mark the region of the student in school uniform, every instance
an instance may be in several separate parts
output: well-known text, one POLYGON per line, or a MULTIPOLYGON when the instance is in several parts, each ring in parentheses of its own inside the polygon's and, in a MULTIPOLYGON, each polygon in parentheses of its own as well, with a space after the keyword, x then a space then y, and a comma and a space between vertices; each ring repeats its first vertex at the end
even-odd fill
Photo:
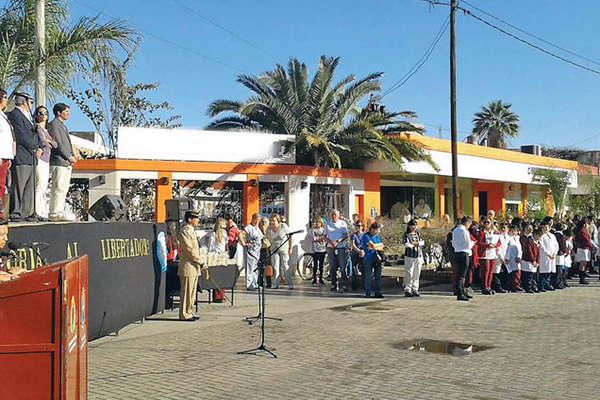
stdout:
POLYGON ((551 283, 551 274, 556 271, 556 257, 558 253, 558 243, 555 236, 550 231, 550 227, 546 222, 541 224, 542 235, 540 239, 540 265, 539 269, 540 277, 540 286, 542 290, 552 291, 555 290, 551 283))
POLYGON ((494 271, 493 275, 492 284, 492 288, 495 292, 500 293, 505 293, 508 291, 503 288, 503 281, 502 277, 503 273, 503 267, 506 268, 505 261, 509 238, 510 238, 507 225, 503 223, 499 225, 498 237, 499 245, 497 248, 497 257, 495 261, 494 271))
POLYGON ((479 257, 482 288, 482 295, 490 295, 495 294, 495 291, 491 288, 496 259, 497 259, 497 249, 499 246, 499 238, 494 229, 492 219, 486 219, 484 223, 484 229, 479 235, 479 257))
POLYGON ((574 247, 573 240, 573 233, 571 229, 567 229, 564 231, 565 245, 566 250, 563 269, 563 284, 565 288, 569 287, 568 279, 567 279, 569 271, 570 271, 573 265, 573 251, 574 247))
POLYGON ((534 235, 532 224, 527 224, 524 228, 520 240, 522 247, 521 278, 522 288, 528 293, 536 293, 537 291, 533 284, 534 276, 537 270, 539 255, 539 249, 536 240, 536 236, 539 240, 542 231, 536 230, 534 235))
POLYGON ((523 290, 520 286, 520 280, 517 278, 521 270, 521 261, 523 256, 523 252, 519 234, 519 227, 512 225, 511 226, 508 231, 508 236, 507 247, 505 255, 505 264, 509 275, 508 282, 508 287, 511 292, 522 292, 523 290))
POLYGON ((564 224, 560 222, 557 222, 554 227, 554 235, 556 239, 558 246, 558 250, 556 258, 556 264, 555 271, 552 275, 551 279, 552 285, 555 289, 564 289, 565 278, 563 280, 563 273, 565 262, 567 249, 566 246, 566 240, 563 232, 565 228, 564 224))

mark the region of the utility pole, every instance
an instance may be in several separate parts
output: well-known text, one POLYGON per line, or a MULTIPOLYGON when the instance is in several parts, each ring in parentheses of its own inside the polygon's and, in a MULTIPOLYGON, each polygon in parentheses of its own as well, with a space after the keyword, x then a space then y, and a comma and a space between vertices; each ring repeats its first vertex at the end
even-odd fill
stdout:
POLYGON ((452 213, 455 220, 458 216, 458 172, 457 149, 457 118, 456 95, 456 18, 457 0, 451 0, 450 7, 450 94, 451 128, 451 145, 452 167, 452 213))
MULTIPOLYGON (((45 56, 45 0, 36 0, 36 37, 38 53, 38 57, 41 61, 45 56)), ((38 106, 46 104, 46 73, 45 64, 43 62, 37 66, 36 72, 35 95, 36 105, 38 106)))

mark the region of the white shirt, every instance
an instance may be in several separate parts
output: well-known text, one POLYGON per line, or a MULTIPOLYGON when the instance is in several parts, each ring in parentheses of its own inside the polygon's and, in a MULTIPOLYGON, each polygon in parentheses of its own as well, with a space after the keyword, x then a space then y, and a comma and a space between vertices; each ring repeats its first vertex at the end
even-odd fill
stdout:
POLYGON ((459 224, 452 232, 452 245, 455 253, 463 252, 469 255, 473 254, 471 250, 475 242, 471 241, 469 232, 463 224, 459 224))
POLYGON ((13 159, 16 151, 16 144, 13 139, 13 132, 12 127, 7 117, 4 112, 0 110, 0 159, 13 159))
POLYGON ((263 234, 258 227, 250 224, 245 227, 244 231, 245 231, 246 235, 245 239, 248 244, 247 251, 255 255, 259 255, 261 247, 261 242, 263 238, 263 234))
POLYGON ((539 269, 540 273, 550 273, 556 271, 556 259, 549 258, 557 255, 558 249, 558 243, 555 236, 551 233, 543 234, 540 240, 540 260, 539 269))
MULTIPOLYGON (((486 244, 493 246, 497 245, 499 241, 499 235, 495 234, 492 232, 485 232, 485 238, 486 244)), ((490 247, 492 248, 487 248, 485 249, 485 253, 483 257, 479 257, 482 259, 493 260, 497 258, 498 256, 498 252, 497 247, 490 247)))
POLYGON ((572 260, 573 244, 572 237, 571 239, 567 239, 566 242, 567 254, 565 255, 564 264, 565 267, 570 268, 572 265, 572 260))
MULTIPOLYGON (((349 231, 348 226, 346 222, 338 218, 338 221, 334 223, 333 221, 329 221, 325 222, 325 226, 327 233, 327 237, 330 241, 334 241, 339 240, 347 236, 349 231)), ((342 248, 346 247, 345 243, 341 243, 336 247, 342 248)), ((332 247, 329 244, 328 247, 332 247)))
POLYGON ((506 233, 507 234, 503 233, 499 235, 498 236, 500 245, 497 249, 497 255, 499 259, 503 260, 506 258, 506 254, 508 246, 508 243, 511 237, 506 233))
POLYGON ((509 236, 507 243, 507 246, 505 258, 507 269, 509 273, 521 269, 522 247, 519 236, 509 236))

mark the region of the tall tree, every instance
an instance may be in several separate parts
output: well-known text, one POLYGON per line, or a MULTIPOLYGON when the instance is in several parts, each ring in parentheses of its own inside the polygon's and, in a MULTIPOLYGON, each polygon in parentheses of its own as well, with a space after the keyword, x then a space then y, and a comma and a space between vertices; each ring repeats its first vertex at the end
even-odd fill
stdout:
POLYGON ((45 14, 46 18, 46 44, 45 55, 42 59, 38 53, 35 41, 35 0, 9 0, 0 12, 0 87, 12 88, 12 93, 32 86, 35 79, 37 66, 45 62, 48 90, 51 96, 63 95, 67 92, 74 77, 83 72, 102 78, 107 78, 110 65, 116 59, 120 50, 129 51, 134 44, 136 34, 124 23, 115 19, 101 24, 96 17, 83 17, 70 24, 66 0, 46 0, 45 14))
POLYGON ((78 91, 71 89, 66 95, 75 103, 103 137, 108 139, 108 146, 111 150, 115 150, 118 144, 118 126, 176 128, 181 126, 181 116, 173 114, 173 108, 171 104, 165 101, 155 103, 146 97, 148 92, 156 91, 160 85, 156 83, 144 83, 128 84, 127 79, 127 71, 133 59, 133 50, 122 63, 110 63, 108 70, 108 78, 105 83, 91 76, 87 76, 88 87, 78 91))
POLYGON ((416 160, 429 159, 422 149, 399 138, 397 134, 408 131, 417 132, 422 131, 407 120, 407 116, 415 116, 412 112, 400 113, 388 112, 383 108, 366 112, 359 106, 369 95, 376 94, 380 89, 379 79, 383 73, 373 73, 357 80, 352 74, 334 83, 334 76, 340 58, 321 56, 316 72, 310 80, 307 66, 294 58, 290 59, 287 66, 277 65, 274 69, 259 76, 239 75, 237 81, 254 93, 246 101, 218 100, 211 103, 208 109, 208 116, 218 117, 209 125, 209 129, 236 130, 258 130, 281 134, 287 134, 296 136, 294 145, 298 163, 318 166, 345 167, 358 167, 367 161, 377 159, 388 160, 401 166, 404 160, 416 160))
POLYGON ((519 134, 519 116, 511 110, 511 104, 502 102, 502 100, 495 100, 490 102, 487 106, 483 106, 480 112, 476 113, 473 122, 473 134, 477 135, 478 141, 480 145, 486 144, 490 147, 502 148, 506 148, 508 138, 516 138, 519 134))

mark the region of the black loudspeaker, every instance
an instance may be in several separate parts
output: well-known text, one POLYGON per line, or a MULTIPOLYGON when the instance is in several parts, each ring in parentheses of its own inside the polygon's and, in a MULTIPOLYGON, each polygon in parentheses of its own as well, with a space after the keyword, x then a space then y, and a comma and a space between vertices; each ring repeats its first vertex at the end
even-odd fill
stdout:
POLYGON ((89 211, 89 214, 98 221, 119 221, 126 220, 126 206, 120 196, 114 195, 105 195, 93 204, 89 211))
POLYGON ((194 204, 192 199, 183 197, 184 198, 165 200, 166 216, 166 221, 176 221, 180 222, 184 220, 184 216, 186 211, 194 210, 194 204))

